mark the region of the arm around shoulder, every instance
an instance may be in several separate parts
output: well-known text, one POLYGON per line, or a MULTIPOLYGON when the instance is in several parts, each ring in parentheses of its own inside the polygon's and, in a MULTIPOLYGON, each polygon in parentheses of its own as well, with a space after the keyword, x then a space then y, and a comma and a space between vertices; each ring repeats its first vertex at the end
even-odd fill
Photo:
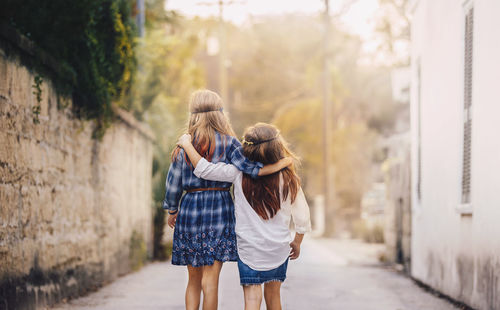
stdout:
POLYGON ((263 176, 275 173, 293 164, 293 159, 290 157, 286 157, 281 159, 275 163, 266 165, 261 168, 258 174, 258 176, 263 176))
POLYGON ((224 182, 233 182, 239 174, 240 172, 235 166, 221 162, 215 163, 208 162, 205 158, 201 158, 198 163, 193 173, 198 177, 208 180, 224 182))
POLYGON ((261 169, 263 166, 263 164, 259 162, 254 162, 246 158, 243 154, 242 147, 239 141, 236 138, 232 137, 230 138, 232 139, 228 153, 227 159, 239 170, 249 175, 253 178, 257 178, 261 169))

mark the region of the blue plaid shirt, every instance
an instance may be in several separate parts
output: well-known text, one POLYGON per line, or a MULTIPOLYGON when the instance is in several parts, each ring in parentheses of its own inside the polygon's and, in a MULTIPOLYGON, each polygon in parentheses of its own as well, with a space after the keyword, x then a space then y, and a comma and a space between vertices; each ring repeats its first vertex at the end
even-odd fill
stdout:
MULTIPOLYGON (((194 167, 186 162, 184 158, 184 150, 181 149, 176 159, 171 163, 166 180, 166 191, 163 203, 163 208, 170 211, 176 211, 183 193, 186 189, 197 188, 230 187, 232 183, 205 180, 197 177, 193 174, 194 167)), ((225 135, 225 140, 221 134, 216 133, 216 146, 212 160, 213 163, 220 162, 231 163, 241 171, 254 177, 257 177, 260 170, 264 165, 259 162, 253 162, 247 159, 243 154, 241 144, 235 137, 225 135)))

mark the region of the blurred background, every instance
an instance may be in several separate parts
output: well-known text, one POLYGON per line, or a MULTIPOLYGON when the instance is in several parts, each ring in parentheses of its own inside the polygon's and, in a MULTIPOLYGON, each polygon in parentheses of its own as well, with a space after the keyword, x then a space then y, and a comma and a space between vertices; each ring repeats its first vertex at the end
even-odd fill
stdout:
MULTIPOLYGON (((490 251, 499 247, 498 241, 483 243, 497 231, 491 221, 499 213, 488 207, 471 217, 471 159, 471 127, 468 121, 474 96, 472 85, 472 51, 499 51, 491 31, 473 29, 474 13, 494 30, 491 12, 500 13, 500 6, 493 0, 444 1, 416 0, 326 0, 322 1, 206 0, 85 0, 78 1, 2 0, 0 11, 0 143, 0 227, 1 308, 10 309, 51 306, 86 293, 152 261, 169 261, 172 233, 166 226, 162 204, 171 151, 186 125, 190 92, 204 87, 220 94, 238 138, 246 127, 258 122, 274 123, 302 161, 299 172, 311 211, 315 248, 335 251, 343 260, 382 265, 405 274, 465 308, 500 309, 500 257, 490 251), (489 227, 489 234, 480 233, 480 227, 489 227), (483 40, 473 41, 474 30, 477 34, 483 40)), ((498 61, 474 70, 487 72, 473 85, 491 85, 498 61)), ((474 135, 487 138, 495 121, 484 118, 474 135)), ((449 309, 430 302, 414 309, 449 309)), ((477 176, 476 183, 494 185, 495 180, 477 176)), ((495 155, 498 147, 485 143, 486 147, 495 155)), ((493 205, 490 194, 480 205, 493 205)), ((489 163, 498 166, 492 154, 489 163)))
MULTIPOLYGON (((230 2, 160 1, 146 4, 146 21, 149 10, 156 11, 165 8, 166 19, 145 24, 146 34, 139 44, 138 62, 143 65, 132 92, 142 116, 152 127, 161 142, 155 159, 154 199, 159 205, 164 193, 164 174, 169 164, 168 155, 186 121, 186 99, 192 89, 202 87, 215 90, 222 96, 235 131, 240 137, 246 127, 260 121, 276 124, 302 160, 301 178, 313 213, 315 233, 322 236, 355 238, 382 243, 384 239, 384 207, 388 202, 389 174, 395 165, 409 165, 409 21, 406 15, 407 1, 334 1, 327 11, 324 2, 293 1, 270 3, 266 1, 230 2)), ((409 186, 394 189, 396 199, 403 198, 403 204, 409 204, 409 186)), ((405 170, 406 175, 392 177, 410 178, 405 170)))

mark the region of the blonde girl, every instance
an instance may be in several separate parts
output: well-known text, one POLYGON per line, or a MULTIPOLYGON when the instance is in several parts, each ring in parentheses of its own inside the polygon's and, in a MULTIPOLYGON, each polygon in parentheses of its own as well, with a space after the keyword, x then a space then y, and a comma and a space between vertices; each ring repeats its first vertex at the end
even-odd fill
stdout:
MULTIPOLYGON (((178 143, 182 146, 196 168, 193 174, 204 179, 225 182, 232 182, 234 186, 237 245, 239 257, 238 264, 241 285, 243 286, 246 310, 259 310, 262 299, 262 284, 264 284, 264 297, 268 310, 281 310, 280 287, 286 276, 288 259, 297 259, 300 253, 300 246, 305 232, 311 229, 309 209, 300 185, 300 181, 292 165, 277 173, 255 179, 237 169, 234 165, 223 163, 212 164, 200 156, 190 142, 191 138, 187 135, 180 138, 178 143), (295 237, 292 241, 289 229, 291 217, 295 226, 295 237)), ((243 153, 248 159, 261 162, 265 164, 273 164, 288 156, 293 157, 276 127, 268 124, 259 123, 245 131, 243 146, 243 153)))
MULTIPOLYGON (((172 264, 187 266, 189 277, 185 295, 186 309, 199 309, 201 292, 203 292, 203 310, 217 309, 218 299, 218 280, 223 261, 237 261, 237 255, 233 201, 229 191, 231 183, 200 179, 193 174, 194 167, 181 148, 177 147, 172 153, 172 162, 166 178, 166 191, 163 207, 169 214, 167 220, 168 225, 174 229, 172 260, 172 264)), ((223 113, 221 98, 214 92, 207 90, 199 90, 192 94, 189 105, 190 115, 187 133, 193 137, 192 144, 195 150, 209 162, 230 163, 252 177, 268 174, 277 171, 286 165, 285 161, 264 168, 262 163, 250 161, 243 156, 240 143, 236 138, 227 118, 223 113)))

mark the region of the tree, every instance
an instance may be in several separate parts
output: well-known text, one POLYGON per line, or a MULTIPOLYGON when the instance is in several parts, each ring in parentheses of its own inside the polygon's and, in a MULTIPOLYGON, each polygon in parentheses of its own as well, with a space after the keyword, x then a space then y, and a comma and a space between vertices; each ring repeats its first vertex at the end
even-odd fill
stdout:
MULTIPOLYGON (((187 120, 188 110, 188 98, 192 91, 203 86, 204 82, 201 68, 195 61, 195 56, 199 47, 198 38, 182 30, 182 17, 177 16, 175 20, 161 18, 149 24, 146 36, 138 45, 139 70, 135 78, 135 83, 128 99, 128 104, 137 117, 147 122, 155 134, 156 138, 153 157, 153 177, 154 227, 154 258, 163 259, 167 258, 166 248, 162 242, 165 219, 162 203, 165 191, 165 177, 170 164, 170 153, 187 120)), ((175 14, 163 13, 156 12, 156 16, 176 16, 175 14)))
MULTIPOLYGON (((230 64, 228 69, 230 117, 235 131, 240 135, 247 126, 260 122, 274 123, 280 128, 283 135, 302 159, 301 175, 307 196, 311 197, 321 193, 321 176, 325 169, 322 165, 321 146, 321 49, 322 31, 321 18, 296 15, 277 16, 259 17, 241 28, 226 22, 227 47, 230 64)), ((359 38, 333 28, 331 42, 331 91, 333 103, 332 116, 332 140, 331 161, 335 171, 335 200, 342 221, 343 216, 347 223, 359 215, 361 198, 367 186, 372 180, 371 167, 374 156, 374 146, 379 135, 392 125, 391 112, 392 106, 390 82, 390 68, 359 64, 362 43, 359 38)), ((216 20, 195 18, 186 22, 182 31, 185 35, 196 34, 201 47, 217 32, 216 20)), ((217 86, 218 76, 216 69, 217 57, 199 49, 196 60, 203 68, 208 85, 217 86)))
POLYGON ((410 2, 409 0, 379 0, 380 10, 378 10, 379 14, 377 17, 377 31, 380 37, 379 51, 381 52, 384 58, 391 64, 399 66, 409 66, 409 53, 410 33, 411 29, 410 24, 409 8, 410 2))
MULTIPOLYGON (((134 53, 135 28, 131 15, 130 0, 88 0, 74 1, 70 4, 64 0, 41 1, 37 0, 4 0, 0 12, 0 19, 4 20, 30 39, 39 47, 56 59, 61 72, 52 78, 59 92, 73 97, 74 108, 81 117, 98 119, 99 129, 103 129, 111 122, 113 114, 112 103, 118 103, 129 91, 136 66, 136 59, 134 53), (35 18, 32 12, 36 12, 35 18)), ((104 130, 99 130, 97 134, 102 134, 104 130)))

